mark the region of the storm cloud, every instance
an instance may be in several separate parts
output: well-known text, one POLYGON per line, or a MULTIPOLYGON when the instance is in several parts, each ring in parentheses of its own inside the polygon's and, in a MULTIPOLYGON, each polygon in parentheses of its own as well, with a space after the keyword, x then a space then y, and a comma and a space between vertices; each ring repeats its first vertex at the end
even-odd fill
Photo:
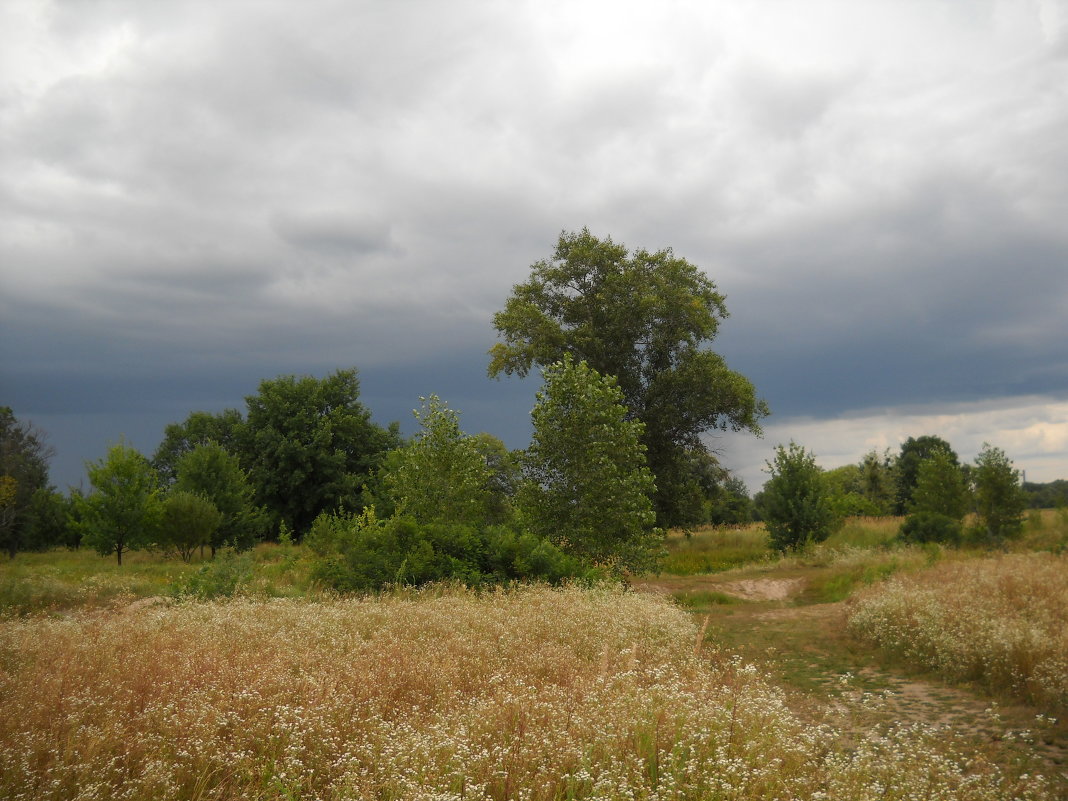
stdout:
MULTIPOLYGON (((731 315, 714 346, 754 382, 773 410, 764 442, 726 437, 724 460, 752 480, 776 440, 817 438, 831 465, 859 458, 868 443, 938 432, 938 408, 991 428, 987 435, 1040 481, 1068 476, 1065 452, 1009 447, 1028 414, 1044 418, 1049 442, 1064 442, 1068 371, 1068 12, 1054 0, 979 2, 559 3, 310 2, 144 3, 136 0, 12 1, 0 8, 0 398, 53 435, 56 482, 76 483, 83 459, 98 458, 121 433, 151 452, 167 424, 195 410, 240 407, 262 377, 359 367, 365 399, 381 422, 408 419, 420 395, 435 391, 464 413, 464 425, 524 446, 534 384, 484 378, 492 316, 535 261, 550 256, 559 231, 582 228, 633 247, 669 248, 706 270, 726 296, 731 315)), ((959 434, 971 446, 975 425, 959 434)))

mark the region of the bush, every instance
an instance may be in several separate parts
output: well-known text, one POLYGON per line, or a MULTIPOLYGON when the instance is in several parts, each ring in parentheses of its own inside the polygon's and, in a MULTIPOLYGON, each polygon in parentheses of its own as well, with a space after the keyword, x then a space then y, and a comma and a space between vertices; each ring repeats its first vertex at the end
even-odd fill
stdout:
POLYGON ((950 545, 957 545, 962 541, 963 528, 961 522, 949 516, 933 512, 915 512, 906 518, 900 530, 900 537, 903 541, 911 543, 938 543, 950 545))
POLYGON ((227 548, 218 557, 192 573, 184 576, 175 583, 172 588, 175 595, 195 598, 204 600, 223 597, 234 597, 250 584, 253 576, 253 563, 250 554, 238 554, 227 548))
POLYGON ((774 462, 767 463, 771 476, 763 490, 764 517, 771 547, 782 552, 792 549, 802 549, 811 543, 823 542, 835 530, 841 526, 842 520, 835 512, 820 469, 816 463, 814 455, 792 441, 788 447, 778 445, 774 462))
POLYGON ((593 571, 575 557, 565 554, 553 544, 528 532, 519 533, 505 526, 480 528, 459 523, 418 523, 410 518, 396 517, 378 520, 372 507, 360 515, 324 514, 315 521, 305 543, 314 552, 312 578, 330 588, 344 592, 368 592, 399 584, 420 585, 436 581, 451 580, 474 586, 529 579, 558 583, 568 578, 593 578, 593 571))

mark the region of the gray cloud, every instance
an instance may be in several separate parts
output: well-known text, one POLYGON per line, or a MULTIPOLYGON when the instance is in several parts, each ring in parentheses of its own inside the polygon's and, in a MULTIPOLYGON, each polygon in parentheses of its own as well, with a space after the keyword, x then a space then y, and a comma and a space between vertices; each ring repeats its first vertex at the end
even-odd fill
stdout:
POLYGON ((482 379, 493 315, 532 262, 550 255, 558 231, 584 226, 632 246, 669 247, 707 270, 725 293, 732 313, 717 343, 733 366, 752 377, 779 417, 830 417, 893 404, 1068 396, 1068 276, 1066 103, 1065 13, 1056 3, 854 3, 832 0, 754 6, 688 2, 625 9, 592 2, 551 5, 308 2, 184 3, 100 2, 9 3, 0 13, 0 333, 0 382, 20 413, 62 415, 62 430, 71 432, 79 409, 172 420, 199 406, 238 405, 260 377, 358 365, 385 418, 403 417, 416 400, 399 396, 447 386, 473 429, 501 425, 506 438, 523 439, 528 404, 519 393, 482 379))

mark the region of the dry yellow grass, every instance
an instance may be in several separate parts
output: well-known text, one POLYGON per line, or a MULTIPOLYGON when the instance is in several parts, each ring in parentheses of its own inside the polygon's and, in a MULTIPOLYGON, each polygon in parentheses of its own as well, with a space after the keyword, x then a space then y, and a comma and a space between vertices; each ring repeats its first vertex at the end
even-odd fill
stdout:
POLYGON ((981 758, 956 752, 942 731, 918 727, 877 734, 846 749, 834 730, 807 725, 788 710, 781 692, 735 660, 697 648, 700 634, 685 613, 657 598, 613 589, 588 590, 533 588, 480 595, 454 590, 363 600, 150 604, 77 613, 67 617, 0 620, 0 798, 21 799, 714 799, 1051 799, 1040 777, 1009 777, 981 758))
POLYGON ((922 664, 956 680, 978 680, 992 690, 1009 693, 1059 713, 1068 711, 1068 556, 1036 553, 943 563, 927 571, 893 579, 857 598, 850 616, 850 630, 901 657, 922 664))

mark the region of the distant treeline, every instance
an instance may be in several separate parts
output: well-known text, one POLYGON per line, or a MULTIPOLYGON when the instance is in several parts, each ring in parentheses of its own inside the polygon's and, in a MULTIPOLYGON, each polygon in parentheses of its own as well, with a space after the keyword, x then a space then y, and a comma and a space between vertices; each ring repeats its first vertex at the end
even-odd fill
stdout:
POLYGON ((1068 506, 1068 480, 1060 479, 1046 483, 1024 482, 1023 489, 1028 498, 1029 508, 1058 508, 1068 506))

